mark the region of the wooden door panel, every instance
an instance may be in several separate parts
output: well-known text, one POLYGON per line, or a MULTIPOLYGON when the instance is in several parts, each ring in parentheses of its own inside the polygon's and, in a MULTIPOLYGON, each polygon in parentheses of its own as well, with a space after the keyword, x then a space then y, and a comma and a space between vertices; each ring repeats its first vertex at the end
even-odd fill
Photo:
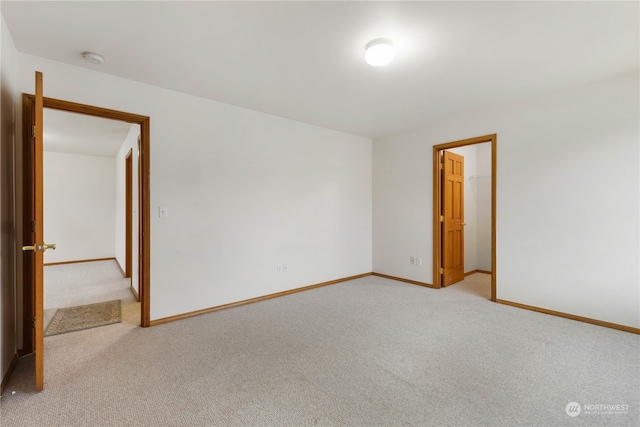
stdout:
POLYGON ((442 213, 443 217, 442 230, 442 250, 443 274, 442 285, 447 286, 462 280, 464 276, 464 157, 444 150, 443 161, 442 192, 442 213))
MULTIPOLYGON (((23 94, 23 195, 23 226, 22 241, 23 245, 32 245, 35 241, 35 231, 32 227, 32 222, 35 218, 34 195, 34 144, 35 140, 32 129, 35 124, 35 98, 23 94)), ((22 354, 25 355, 34 353, 35 331, 32 325, 35 316, 34 295, 35 289, 34 285, 35 281, 35 252, 23 251, 23 298, 24 302, 23 311, 23 341, 22 354)))

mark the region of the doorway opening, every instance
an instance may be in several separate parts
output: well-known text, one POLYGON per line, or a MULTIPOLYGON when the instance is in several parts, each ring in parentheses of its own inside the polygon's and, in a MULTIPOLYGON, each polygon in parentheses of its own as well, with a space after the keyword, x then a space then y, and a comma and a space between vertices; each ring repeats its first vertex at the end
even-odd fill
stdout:
MULTIPOLYGON (((140 243, 138 250, 140 268, 138 274, 139 279, 140 323, 142 327, 150 327, 150 274, 150 207, 149 174, 150 122, 149 117, 97 107, 48 98, 43 98, 43 107, 48 109, 80 114, 125 122, 139 125, 139 146, 134 145, 139 153, 138 159, 139 165, 138 175, 139 179, 139 227, 137 239, 140 243)), ((23 156, 24 208, 24 235, 25 241, 31 241, 31 228, 28 222, 28 215, 34 208, 33 185, 35 174, 42 172, 34 170, 33 165, 34 152, 30 144, 25 143, 30 140, 33 123, 33 113, 35 106, 35 99, 33 95, 23 94, 24 149, 23 156)), ((34 352, 34 341, 33 330, 31 326, 32 320, 35 316, 35 290, 33 272, 34 267, 32 257, 24 257, 23 267, 24 273, 23 300, 23 345, 22 354, 28 354, 34 352)))
POLYGON ((440 144, 433 146, 433 283, 435 288, 441 288, 460 279, 460 275, 464 276, 464 230, 465 224, 463 215, 464 207, 463 191, 464 181, 462 169, 464 160, 461 156, 451 152, 458 148, 488 143, 490 147, 490 174, 476 175, 474 179, 490 180, 490 238, 490 272, 480 268, 479 271, 491 274, 491 300, 496 301, 496 186, 497 154, 497 135, 493 134, 480 137, 440 144), (450 153, 446 156, 450 166, 444 164, 445 152, 450 153), (450 168, 449 172, 444 170, 450 168))
POLYGON ((115 300, 121 301, 123 323, 140 325, 140 310, 138 298, 138 264, 134 263, 132 246, 138 244, 138 228, 133 226, 133 216, 137 215, 138 205, 133 203, 133 195, 138 193, 138 179, 133 173, 133 155, 138 156, 137 144, 140 126, 122 121, 44 108, 43 113, 43 187, 45 240, 56 243, 57 250, 44 252, 44 337, 56 333, 54 318, 63 318, 57 310, 103 303, 115 300))

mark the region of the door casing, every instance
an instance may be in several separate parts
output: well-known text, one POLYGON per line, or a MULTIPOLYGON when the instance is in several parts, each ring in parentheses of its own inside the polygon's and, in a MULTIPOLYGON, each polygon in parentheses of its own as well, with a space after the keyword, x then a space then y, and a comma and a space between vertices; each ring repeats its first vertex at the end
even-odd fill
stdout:
POLYGON ((496 208, 497 152, 497 133, 483 136, 440 144, 433 146, 433 255, 433 282, 434 288, 442 288, 442 276, 440 272, 442 265, 442 259, 441 246, 442 238, 440 217, 441 211, 441 192, 440 153, 447 149, 490 142, 491 144, 491 301, 496 301, 497 288, 496 271, 497 260, 496 257, 496 208))
POLYGON ((133 162, 132 155, 133 149, 130 149, 125 157, 125 240, 125 278, 129 278, 132 279, 132 267, 133 263, 132 238, 133 224, 132 220, 133 214, 133 162))

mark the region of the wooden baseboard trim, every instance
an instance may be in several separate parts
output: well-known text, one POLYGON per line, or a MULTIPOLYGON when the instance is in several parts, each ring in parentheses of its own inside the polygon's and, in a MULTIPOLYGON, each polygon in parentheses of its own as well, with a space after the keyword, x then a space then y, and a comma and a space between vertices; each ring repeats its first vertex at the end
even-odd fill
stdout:
POLYGON ((624 325, 617 324, 599 320, 556 311, 523 304, 500 299, 496 299, 496 302, 502 304, 546 314, 583 322, 614 329, 636 334, 640 334, 640 328, 636 328, 624 325))
POLYGON ((120 263, 117 259, 118 258, 114 258, 116 262, 116 263, 120 270, 124 278, 125 277, 126 279, 126 273, 124 269, 120 263))
POLYGON ((4 392, 5 388, 14 370, 17 363, 18 358, 18 354, 16 353, 13 358, 7 371, 3 377, 1 382, 0 385, 0 394, 1 396, 4 392))
POLYGON ((138 293, 135 288, 134 288, 132 284, 130 285, 130 289, 132 293, 136 299, 137 302, 140 302, 139 294, 138 293))
POLYGON ((116 260, 115 256, 109 258, 88 259, 84 260, 78 260, 59 262, 48 263, 44 263, 44 266, 50 266, 59 265, 70 264, 81 263, 94 262, 101 261, 116 260))
POLYGON ((177 315, 150 321, 150 326, 155 326, 175 321, 197 316, 217 311, 249 304, 292 294, 339 283, 373 275, 370 273, 365 273, 363 274, 357 275, 320 283, 303 287, 249 299, 204 309, 177 315))
POLYGON ((464 276, 466 276, 477 273, 488 274, 492 274, 492 272, 491 271, 481 270, 476 270, 478 269, 471 271, 464 274, 464 276))
POLYGON ((389 279, 397 281, 399 281, 416 285, 431 288, 435 288, 434 285, 422 282, 406 279, 388 275, 373 272, 372 275, 389 279))

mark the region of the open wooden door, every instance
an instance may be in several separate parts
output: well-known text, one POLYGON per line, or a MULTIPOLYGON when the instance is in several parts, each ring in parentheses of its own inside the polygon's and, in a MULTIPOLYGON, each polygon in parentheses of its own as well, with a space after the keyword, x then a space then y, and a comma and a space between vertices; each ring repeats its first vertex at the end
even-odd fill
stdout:
POLYGON ((21 250, 33 253, 31 258, 32 262, 33 286, 31 290, 33 298, 32 316, 33 340, 33 351, 35 359, 35 374, 36 390, 41 391, 44 387, 44 327, 43 310, 44 252, 48 249, 55 249, 55 244, 44 244, 43 179, 43 77, 41 72, 36 72, 35 99, 33 113, 33 126, 31 132, 32 137, 25 141, 25 144, 32 144, 30 150, 33 154, 33 163, 31 171, 31 198, 31 231, 32 241, 25 243, 21 250))
POLYGON ((443 161, 442 190, 442 214, 443 218, 442 225, 442 286, 447 286, 464 279, 464 163, 464 157, 444 150, 443 161))

